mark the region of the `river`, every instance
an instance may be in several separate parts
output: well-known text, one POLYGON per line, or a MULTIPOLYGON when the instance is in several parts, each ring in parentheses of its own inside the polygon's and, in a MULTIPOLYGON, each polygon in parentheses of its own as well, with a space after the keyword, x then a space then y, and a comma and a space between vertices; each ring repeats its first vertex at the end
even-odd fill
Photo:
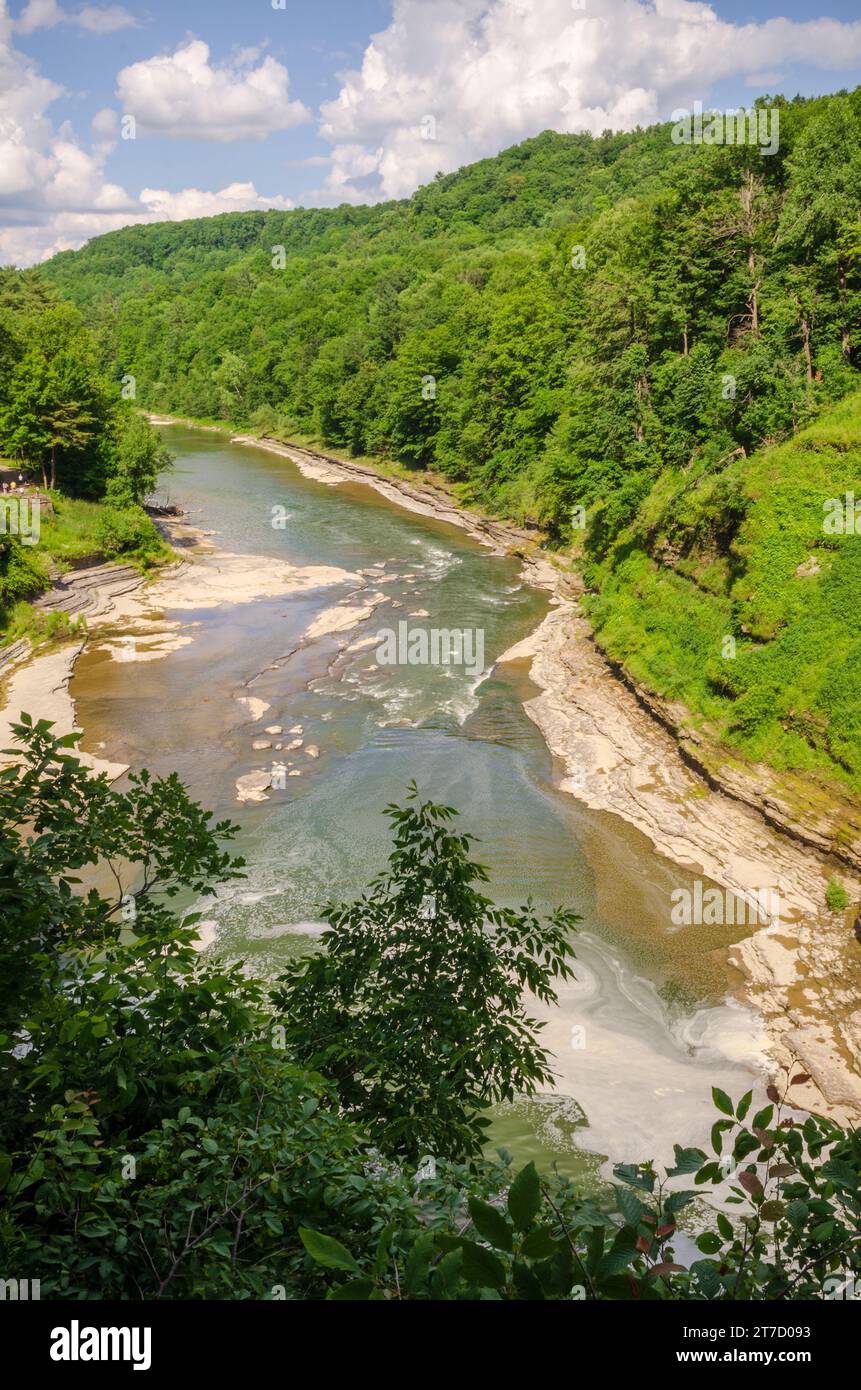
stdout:
POLYGON ((547 610, 548 595, 523 584, 516 559, 495 555, 455 527, 404 511, 361 483, 333 487, 303 476, 290 461, 201 430, 171 425, 162 434, 178 460, 164 487, 222 551, 257 556, 261 567, 278 560, 365 572, 359 593, 355 581, 302 593, 167 614, 186 643, 153 660, 143 637, 124 653, 120 631, 101 630, 77 664, 71 688, 88 752, 161 773, 175 769, 197 799, 240 824, 238 850, 248 859, 247 878, 202 905, 216 929, 212 948, 246 960, 258 972, 272 972, 290 955, 316 948, 323 902, 355 895, 385 865, 388 826, 381 811, 415 780, 423 794, 458 808, 492 877, 487 892, 503 904, 567 905, 583 917, 576 941, 576 980, 560 990, 559 1006, 546 1014, 545 1041, 556 1056, 557 1090, 497 1113, 491 1138, 523 1160, 553 1161, 588 1184, 606 1162, 672 1157, 672 1142, 705 1144, 714 1115, 709 1090, 716 1084, 736 1096, 763 1077, 763 1040, 757 1017, 731 998, 739 982, 725 963, 724 949, 744 928, 673 925, 669 893, 691 880, 620 819, 591 810, 557 789, 553 759, 521 705, 532 690, 524 663, 507 663, 480 680, 460 666, 381 665, 371 637, 406 620, 413 627, 483 630, 487 665, 535 628, 547 610), (385 595, 371 615, 348 630, 305 640, 314 618, 351 595, 385 595), (236 779, 281 757, 294 775, 262 803, 237 803, 236 779), (258 721, 239 700, 249 696, 270 706, 258 721), (282 751, 253 750, 252 741, 282 742, 282 751))

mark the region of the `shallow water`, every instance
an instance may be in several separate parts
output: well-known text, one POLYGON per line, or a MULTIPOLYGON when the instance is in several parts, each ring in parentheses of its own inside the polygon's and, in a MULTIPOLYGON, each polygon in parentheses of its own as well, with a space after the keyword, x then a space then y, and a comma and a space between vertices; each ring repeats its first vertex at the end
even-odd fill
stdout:
POLYGON ((591 811, 555 788, 553 760, 521 705, 531 689, 523 663, 508 664, 480 680, 460 667, 380 666, 374 644, 345 650, 406 619, 412 627, 482 629, 487 664, 539 624, 549 599, 521 582, 516 560, 493 555, 456 528, 400 510, 367 487, 351 484, 334 488, 303 477, 289 461, 202 431, 170 426, 163 435, 179 461, 164 486, 223 550, 359 571, 386 564, 366 578, 371 591, 389 595, 368 619, 347 631, 302 643, 302 635, 317 615, 354 592, 355 584, 174 615, 194 640, 156 661, 121 660, 108 634, 90 646, 78 664, 72 686, 87 750, 162 773, 175 768, 197 798, 241 824, 238 848, 248 861, 247 879, 204 903, 204 914, 217 924, 216 946, 266 972, 315 943, 324 901, 357 894, 385 863, 388 840, 382 809, 416 780, 422 793, 457 807, 492 875, 488 892, 503 904, 521 904, 529 894, 544 909, 563 903, 581 914, 575 980, 560 990, 559 1006, 546 1016, 545 1040, 557 1057, 558 1091, 498 1113, 492 1137, 523 1161, 533 1156, 587 1179, 603 1162, 672 1157, 672 1143, 705 1143, 713 1116, 709 1090, 714 1084, 738 1095, 762 1072, 762 1041, 756 1017, 727 997, 738 982, 725 964, 723 948, 744 929, 673 926, 669 893, 692 880, 617 818, 591 811), (260 805, 236 803, 235 779, 275 757, 301 773, 260 805), (320 747, 316 761, 302 750, 253 752, 251 744, 271 724, 301 731, 302 742, 320 747), (251 695, 271 707, 253 722, 237 697, 251 695), (273 528, 273 508, 284 508, 286 525, 273 528))

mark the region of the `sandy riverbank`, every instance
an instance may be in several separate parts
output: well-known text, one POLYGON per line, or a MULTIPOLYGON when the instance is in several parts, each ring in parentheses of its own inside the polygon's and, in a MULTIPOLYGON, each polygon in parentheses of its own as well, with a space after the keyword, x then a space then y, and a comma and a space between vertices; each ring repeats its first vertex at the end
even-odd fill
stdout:
MULTIPOLYGON (((516 551, 522 559, 525 580, 552 593, 554 606, 538 629, 499 660, 529 662, 529 676, 542 692, 524 705, 560 765, 560 787, 592 808, 621 816, 650 839, 657 852, 750 904, 753 923, 757 892, 776 891, 780 913, 731 948, 730 958, 748 981, 741 997, 760 1011, 768 1032, 771 1053, 777 1065, 811 1078, 791 1090, 796 1105, 829 1114, 844 1124, 861 1124, 861 955, 846 914, 831 914, 824 907, 825 886, 836 867, 823 854, 774 828, 755 807, 708 785, 691 767, 671 734, 645 710, 600 654, 578 605, 574 577, 534 549, 534 538, 521 528, 479 518, 458 508, 440 488, 375 474, 374 469, 271 440, 238 434, 230 441, 262 448, 292 460, 304 474, 333 486, 352 481, 365 483, 401 507, 456 525, 496 551, 516 551)), ((861 895, 861 880, 841 865, 838 874, 856 899, 861 895)))
MULTIPOLYGON (((85 615, 87 630, 61 646, 53 646, 45 651, 30 652, 29 643, 14 644, 15 657, 4 665, 0 682, 0 751, 15 744, 11 728, 25 711, 35 720, 46 719, 52 723, 56 734, 63 736, 78 728, 69 686, 77 658, 102 624, 115 621, 145 582, 144 576, 125 566, 102 565, 74 572, 41 597, 52 600, 72 589, 77 597, 73 611, 85 615)), ((95 772, 105 772, 113 780, 127 770, 125 765, 110 762, 93 755, 80 752, 81 761, 95 772)), ((0 752, 0 765, 5 760, 0 752)))
MULTIPOLYGON (((141 575, 124 576, 120 585, 112 575, 100 583, 100 566, 93 569, 86 610, 87 632, 62 646, 23 655, 4 673, 0 690, 0 750, 13 746, 11 727, 24 711, 36 719, 51 720, 57 734, 64 735, 79 727, 69 687, 76 661, 86 645, 95 645, 120 662, 148 662, 160 659, 194 639, 194 625, 171 614, 300 593, 348 582, 364 588, 362 577, 332 566, 298 566, 270 560, 262 567, 257 556, 222 553, 202 541, 202 534, 179 519, 166 527, 166 534, 177 534, 184 549, 173 562, 148 581, 141 575)), ((114 779, 125 773, 127 767, 81 752, 83 764, 114 779)), ((78 571, 74 577, 79 584, 87 579, 89 571, 78 571)))

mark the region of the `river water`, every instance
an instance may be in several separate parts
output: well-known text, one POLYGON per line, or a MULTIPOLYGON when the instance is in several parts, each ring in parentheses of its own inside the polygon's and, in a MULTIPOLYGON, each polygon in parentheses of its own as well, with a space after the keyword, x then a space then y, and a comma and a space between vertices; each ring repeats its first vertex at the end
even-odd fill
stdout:
POLYGON ((274 971, 287 957, 316 947, 323 903, 355 895, 384 866, 388 841, 383 809, 415 779, 422 794, 457 808, 492 876, 487 892, 502 904, 567 905, 583 917, 576 941, 576 980, 560 990, 559 1006, 546 1014, 545 1040, 556 1057, 558 1084, 554 1093, 497 1113, 492 1138, 524 1162, 533 1157, 589 1181, 606 1162, 672 1157, 672 1142, 705 1144, 714 1115, 709 1092, 715 1084, 737 1096, 761 1077, 764 1061, 758 1020, 730 997, 739 982, 725 964, 723 949, 745 929, 673 926, 669 893, 692 880, 616 817, 594 812, 556 789, 553 760, 521 704, 533 692, 526 663, 506 663, 481 680, 458 666, 379 665, 370 637, 405 620, 413 627, 482 629, 487 665, 535 628, 547 610, 548 596, 523 584, 516 559, 496 556, 454 527, 404 511, 362 484, 331 486, 303 477, 293 463, 259 449, 230 445, 214 433, 170 425, 162 433, 178 460, 164 487, 221 550, 272 560, 371 572, 359 593, 354 582, 309 592, 173 614, 190 641, 158 659, 117 660, 116 633, 100 633, 77 664, 71 690, 89 752, 161 773, 175 769, 196 798, 242 826, 237 849, 248 859, 247 877, 202 906, 216 926, 214 949, 246 960, 256 972, 274 971), (387 594, 369 619, 341 632, 306 641, 302 636, 318 614, 352 595, 387 594), (238 804, 235 781, 275 757, 299 772, 260 804, 238 804), (279 753, 251 749, 267 725, 300 730, 304 747, 279 753), (250 695, 270 707, 256 722, 239 699, 250 695))

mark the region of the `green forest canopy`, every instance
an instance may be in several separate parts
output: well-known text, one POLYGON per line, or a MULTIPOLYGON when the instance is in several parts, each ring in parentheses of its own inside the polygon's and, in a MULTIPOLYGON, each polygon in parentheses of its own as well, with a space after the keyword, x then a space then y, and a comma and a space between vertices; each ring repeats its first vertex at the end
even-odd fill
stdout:
POLYGON ((40 512, 39 544, 24 545, 12 525, 0 526, 0 642, 26 633, 30 637, 50 636, 63 628, 62 614, 39 618, 26 602, 50 584, 50 561, 61 568, 68 563, 109 558, 121 554, 144 564, 164 550, 157 532, 140 504, 170 459, 157 434, 120 386, 101 370, 97 344, 80 311, 46 281, 30 273, 0 269, 0 463, 12 464, 12 477, 23 473, 25 481, 50 492, 50 503, 40 512))

